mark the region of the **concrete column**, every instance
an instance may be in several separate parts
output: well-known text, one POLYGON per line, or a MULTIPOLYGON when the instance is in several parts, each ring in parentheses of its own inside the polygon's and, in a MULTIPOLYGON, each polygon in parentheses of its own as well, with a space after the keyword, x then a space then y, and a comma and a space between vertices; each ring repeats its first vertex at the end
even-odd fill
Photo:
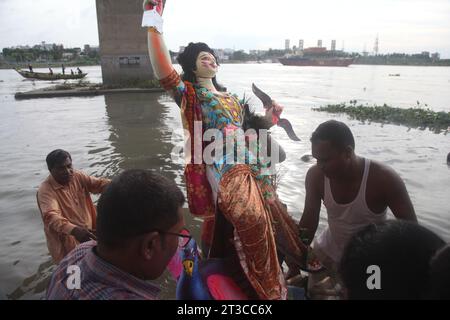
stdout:
POLYGON ((154 79, 147 48, 147 30, 141 27, 142 15, 142 0, 96 0, 100 52, 103 82, 105 85, 118 84, 129 84, 138 81, 150 80, 154 79))

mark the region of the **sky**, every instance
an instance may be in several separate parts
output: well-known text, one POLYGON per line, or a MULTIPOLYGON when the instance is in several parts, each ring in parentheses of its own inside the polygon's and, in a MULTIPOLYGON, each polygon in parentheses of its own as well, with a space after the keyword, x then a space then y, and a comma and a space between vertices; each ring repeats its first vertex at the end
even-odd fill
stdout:
MULTIPOLYGON (((193 41, 203 41, 215 48, 229 48, 237 50, 261 49, 283 49, 285 39, 290 39, 292 45, 298 45, 298 39, 304 39, 305 47, 316 46, 318 38, 323 41, 323 45, 329 47, 332 39, 337 40, 337 48, 352 52, 373 51, 375 39, 378 34, 380 54, 397 52, 414 53, 425 51, 439 52, 442 58, 450 58, 450 0, 286 0, 242 0, 238 1, 200 0, 183 1, 179 0, 168 0, 164 17, 164 34, 167 45, 172 50, 177 51, 179 47, 193 41)), ((95 0, 36 0, 32 1, 18 0, 0 0, 0 48, 22 45, 33 45, 44 41, 48 43, 62 43, 66 47, 81 47, 85 44, 98 45, 98 35, 95 0)))

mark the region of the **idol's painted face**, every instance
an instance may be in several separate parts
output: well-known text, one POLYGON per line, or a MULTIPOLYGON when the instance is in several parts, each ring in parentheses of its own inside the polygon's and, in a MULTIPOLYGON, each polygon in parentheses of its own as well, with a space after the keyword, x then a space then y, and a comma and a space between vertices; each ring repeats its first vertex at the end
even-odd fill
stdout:
POLYGON ((211 53, 202 51, 199 54, 196 61, 196 70, 194 70, 194 74, 198 77, 203 78, 214 78, 218 70, 218 65, 216 60, 214 57, 211 53))

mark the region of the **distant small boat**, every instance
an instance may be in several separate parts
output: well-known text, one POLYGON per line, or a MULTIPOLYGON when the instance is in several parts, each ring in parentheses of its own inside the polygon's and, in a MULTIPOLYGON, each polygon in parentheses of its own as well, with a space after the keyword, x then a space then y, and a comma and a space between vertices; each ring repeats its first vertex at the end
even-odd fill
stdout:
POLYGON ((401 75, 399 74, 389 74, 389 76, 396 76, 397 77, 401 75))
POLYGON ((13 69, 16 71, 22 76, 25 78, 31 79, 46 80, 57 80, 64 79, 62 80, 76 79, 80 79, 84 78, 87 74, 88 73, 80 73, 72 74, 52 73, 54 74, 47 73, 24 71, 26 70, 13 69))

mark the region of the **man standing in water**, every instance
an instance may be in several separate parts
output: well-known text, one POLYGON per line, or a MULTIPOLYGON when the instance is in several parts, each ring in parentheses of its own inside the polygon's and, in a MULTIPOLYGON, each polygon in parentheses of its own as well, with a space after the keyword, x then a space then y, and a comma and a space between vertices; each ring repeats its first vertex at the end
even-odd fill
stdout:
POLYGON ((50 174, 47 178, 40 186, 37 196, 38 204, 43 220, 48 249, 55 263, 59 263, 66 255, 80 243, 88 241, 96 238, 92 230, 95 230, 96 210, 89 193, 101 193, 111 180, 88 176, 80 171, 73 169, 71 155, 66 151, 58 149, 48 153, 46 160, 50 174))
MULTIPOLYGON (((344 248, 351 236, 364 227, 372 223, 377 223, 385 220, 388 206, 396 218, 417 222, 415 212, 404 183, 400 177, 395 171, 384 164, 361 157, 355 154, 355 143, 353 135, 348 126, 341 122, 330 120, 319 125, 312 135, 311 139, 313 156, 318 162, 309 169, 306 176, 306 193, 304 211, 299 226, 307 239, 313 239, 317 229, 322 201, 327 210, 328 226, 324 232, 314 241, 313 248, 314 253, 328 270, 330 277, 334 276, 344 248)), ((314 285, 313 278, 310 285, 314 285)))

